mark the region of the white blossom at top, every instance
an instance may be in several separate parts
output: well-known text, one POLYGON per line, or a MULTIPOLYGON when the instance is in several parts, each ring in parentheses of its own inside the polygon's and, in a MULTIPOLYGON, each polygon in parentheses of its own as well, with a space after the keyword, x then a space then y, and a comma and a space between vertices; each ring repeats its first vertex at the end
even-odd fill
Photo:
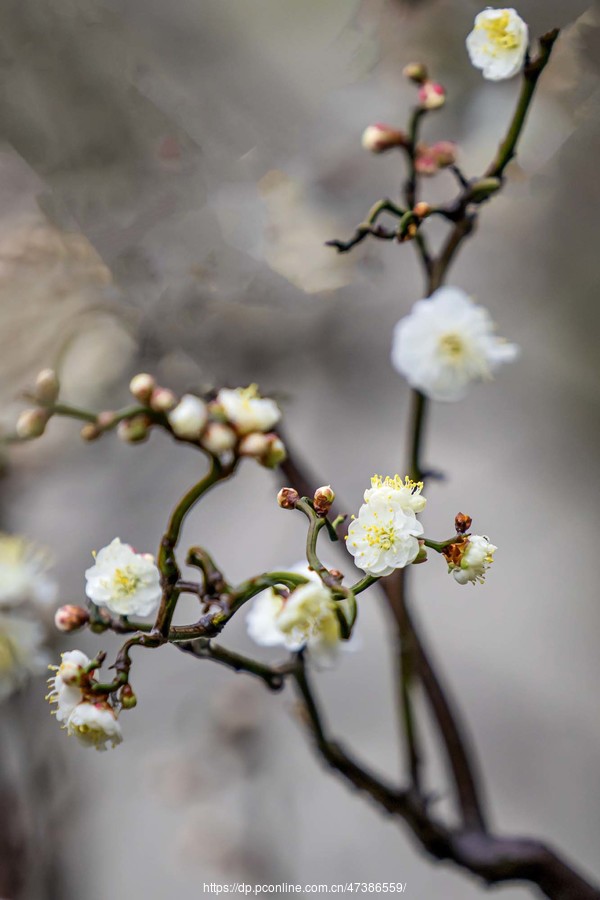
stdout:
POLYGON ((396 504, 406 510, 412 511, 416 514, 422 512, 426 504, 426 498, 422 496, 423 482, 414 482, 407 475, 404 479, 397 475, 392 478, 386 475, 385 479, 378 475, 374 475, 371 479, 371 487, 364 492, 364 499, 365 503, 371 502, 375 503, 379 502, 385 504, 396 504))
POLYGON ((486 572, 493 561, 493 556, 497 547, 489 542, 488 537, 476 535, 469 535, 466 547, 458 565, 450 563, 449 570, 459 584, 476 583, 484 583, 486 572))
POLYGON ((279 421, 281 413, 276 403, 272 399, 260 397, 257 386, 253 384, 246 388, 228 389, 224 388, 219 391, 216 400, 218 404, 222 409, 228 421, 235 426, 238 432, 243 435, 252 432, 267 432, 279 421))
POLYGON ((16 606, 27 601, 35 603, 50 604, 56 600, 57 592, 57 583, 47 574, 51 564, 50 554, 43 548, 20 536, 0 533, 0 607, 16 606))
POLYGON ((270 588, 256 596, 246 620, 248 634, 260 646, 282 646, 294 652, 306 646, 313 660, 323 665, 330 664, 335 661, 341 640, 341 632, 332 595, 316 573, 308 570, 305 564, 291 570, 301 571, 309 578, 309 582, 297 587, 285 598, 270 588))
POLYGON ((466 39, 466 44, 470 59, 473 65, 482 71, 483 76, 487 79, 495 81, 512 78, 522 69, 528 46, 528 26, 513 8, 487 8, 476 16, 473 29, 466 39))
POLYGON ((117 615, 135 615, 148 616, 156 611, 161 599, 160 573, 151 555, 137 553, 127 544, 122 543, 119 538, 115 538, 109 545, 98 552, 95 558, 95 564, 85 572, 86 582, 86 594, 95 604, 106 607, 117 615))
POLYGON ((405 492, 400 489, 384 487, 385 482, 380 486, 375 486, 375 490, 361 507, 358 515, 350 524, 347 537, 347 549, 354 557, 355 565, 369 575, 380 577, 391 574, 395 569, 403 568, 416 558, 420 548, 418 537, 423 534, 423 527, 416 518, 414 510, 408 506, 405 492))
POLYGON ((43 649, 44 631, 39 623, 26 618, 2 614, 0 618, 0 700, 3 700, 26 683, 30 677, 41 673, 47 665, 47 658, 43 649))
POLYGON ((55 712, 58 722, 66 722, 75 708, 83 699, 83 694, 78 684, 79 677, 91 661, 82 651, 74 650, 61 654, 61 664, 57 667, 49 667, 57 673, 49 679, 50 691, 46 699, 51 703, 57 703, 57 708, 55 712))
POLYGON ((513 361, 519 353, 518 345, 507 342, 494 334, 494 324, 487 310, 477 305, 462 289, 455 287, 441 287, 427 299, 417 301, 410 313, 395 325, 391 357, 393 366, 406 378, 410 385, 432 399, 442 401, 456 401, 464 398, 472 381, 492 378, 492 374, 501 364, 513 361))
POLYGON ((114 710, 105 702, 92 703, 88 702, 82 702, 77 705, 67 720, 67 730, 69 735, 76 736, 84 746, 91 747, 101 751, 107 750, 110 744, 113 748, 123 741, 121 728, 117 720, 114 710))

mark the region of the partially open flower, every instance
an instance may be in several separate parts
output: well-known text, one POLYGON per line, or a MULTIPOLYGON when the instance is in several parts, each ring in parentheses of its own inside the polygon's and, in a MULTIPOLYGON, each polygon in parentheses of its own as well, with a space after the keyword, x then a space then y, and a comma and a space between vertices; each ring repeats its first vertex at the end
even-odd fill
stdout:
POLYGON ((422 494, 423 482, 415 482, 407 476, 403 478, 399 475, 383 477, 375 474, 371 479, 371 487, 364 492, 364 503, 375 503, 396 505, 415 514, 422 512, 426 505, 426 499, 422 494))
POLYGON ((254 432, 267 432, 279 421, 281 413, 276 403, 271 399, 261 397, 258 391, 257 385, 253 384, 245 388, 230 389, 224 388, 219 391, 216 400, 228 421, 236 428, 239 434, 244 435, 254 432))
POLYGON ((395 369, 405 376, 410 385, 434 400, 453 401, 463 399, 473 381, 490 379, 493 372, 503 364, 515 360, 520 348, 495 335, 494 323, 486 309, 476 305, 464 291, 455 287, 443 287, 434 292, 430 298, 418 301, 409 315, 400 320, 394 330, 391 359, 395 369))
POLYGON ((149 554, 141 554, 134 551, 130 545, 122 543, 119 538, 115 538, 110 544, 99 551, 95 558, 95 564, 85 572, 86 582, 86 594, 95 604, 106 607, 117 615, 151 615, 157 610, 162 594, 159 571, 154 562, 154 558, 149 554))
POLYGON ((57 673, 49 679, 50 691, 46 698, 51 703, 57 703, 57 708, 55 712, 58 722, 65 722, 77 705, 82 702, 84 695, 80 685, 88 678, 85 671, 92 661, 82 652, 78 650, 64 652, 61 656, 61 663, 59 667, 49 666, 57 673))
POLYGON ((307 647, 312 658, 323 664, 331 663, 335 659, 341 638, 341 632, 332 595, 314 572, 309 572, 302 566, 310 581, 296 588, 285 598, 271 589, 263 592, 256 597, 246 621, 249 634, 256 643, 263 646, 283 646, 293 651, 307 647))
POLYGON ((513 8, 496 9, 488 8, 478 14, 475 19, 474 28, 468 36, 466 42, 471 63, 480 70, 486 79, 497 81, 512 78, 522 69, 528 46, 528 26, 513 8))
POLYGON ((114 747, 123 741, 122 732, 114 711, 108 703, 104 702, 93 703, 89 702, 82 702, 77 705, 67 719, 67 730, 69 735, 74 735, 85 747, 93 747, 98 750, 103 751, 107 749, 109 745, 114 747))
POLYGON ((463 542, 452 545, 444 551, 448 564, 448 570, 459 584, 480 583, 484 582, 487 570, 493 561, 493 557, 497 547, 489 542, 488 537, 476 535, 469 535, 463 542))

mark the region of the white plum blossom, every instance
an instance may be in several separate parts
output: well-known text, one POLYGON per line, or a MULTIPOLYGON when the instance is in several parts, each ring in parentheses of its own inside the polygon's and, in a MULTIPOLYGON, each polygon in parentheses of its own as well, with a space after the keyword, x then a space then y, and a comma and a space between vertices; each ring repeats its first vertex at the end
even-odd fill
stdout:
POLYGON ((473 29, 467 37, 466 44, 471 63, 480 70, 486 79, 497 81, 512 78, 522 69, 528 46, 528 26, 513 8, 487 8, 476 16, 473 29))
POLYGON ((272 589, 264 590, 254 599, 252 608, 246 619, 248 634, 260 646, 282 646, 292 651, 306 647, 314 661, 323 665, 328 665, 335 661, 341 640, 341 631, 333 597, 318 575, 303 564, 292 569, 306 575, 309 581, 297 587, 285 598, 272 589))
POLYGON ((57 599, 57 583, 47 574, 52 562, 49 552, 45 549, 20 536, 0 533, 0 607, 10 607, 17 606, 27 601, 43 604, 51 604, 57 599))
POLYGON ((39 623, 26 618, 2 614, 0 618, 0 701, 4 699, 24 685, 31 676, 38 675, 45 669, 48 660, 43 650, 44 631, 39 623))
POLYGON ((117 720, 115 712, 107 702, 82 702, 77 705, 67 719, 67 730, 68 734, 76 737, 85 747, 92 747, 101 751, 108 749, 108 745, 114 747, 123 741, 121 728, 117 720))
POLYGON ((280 419, 281 413, 276 403, 271 399, 259 396, 257 385, 253 384, 245 388, 230 389, 224 388, 219 391, 216 400, 217 404, 222 410, 228 421, 235 426, 239 434, 244 435, 253 432, 269 432, 280 419))
POLYGON ((192 440, 198 439, 208 419, 208 411, 206 403, 200 398, 194 395, 186 394, 181 399, 177 406, 167 414, 168 421, 175 435, 181 438, 192 440))
POLYGON ((417 519, 413 510, 403 504, 404 499, 398 490, 396 497, 391 491, 387 499, 376 495, 361 506, 358 516, 350 524, 347 537, 347 549, 354 557, 355 565, 367 574, 377 577, 382 577, 413 562, 419 553, 420 548, 418 537, 423 534, 423 527, 417 519))
POLYGON ((61 664, 57 667, 50 667, 57 673, 49 679, 50 691, 46 699, 51 703, 57 703, 57 708, 54 712, 59 722, 66 722, 76 706, 82 702, 84 696, 79 684, 80 677, 91 661, 82 651, 74 650, 61 654, 61 664))
POLYGON ((97 606, 105 606, 111 611, 119 615, 150 615, 156 611, 161 599, 160 574, 152 555, 136 553, 130 545, 121 542, 120 538, 115 538, 110 544, 99 551, 95 557, 95 564, 85 572, 86 582, 86 594, 97 606))
POLYGON ((463 585, 469 583, 483 583, 487 570, 493 561, 493 555, 497 548, 495 545, 491 544, 486 536, 470 535, 460 559, 457 563, 449 563, 449 570, 457 582, 463 585))
POLYGON ((422 496, 423 482, 414 482, 407 475, 404 479, 397 475, 392 478, 386 475, 385 479, 378 475, 374 475, 371 479, 371 487, 364 492, 364 499, 365 503, 369 502, 392 503, 396 504, 408 511, 412 511, 416 514, 422 512, 426 504, 426 498, 422 496))
POLYGON ((409 314, 398 322, 394 330, 391 358, 394 368, 407 379, 410 385, 432 399, 440 401, 456 401, 465 397, 472 381, 491 379, 493 372, 502 364, 513 361, 519 354, 518 345, 507 342, 494 333, 494 324, 487 310, 477 304, 460 288, 447 286, 437 289, 430 298, 417 301, 409 314))

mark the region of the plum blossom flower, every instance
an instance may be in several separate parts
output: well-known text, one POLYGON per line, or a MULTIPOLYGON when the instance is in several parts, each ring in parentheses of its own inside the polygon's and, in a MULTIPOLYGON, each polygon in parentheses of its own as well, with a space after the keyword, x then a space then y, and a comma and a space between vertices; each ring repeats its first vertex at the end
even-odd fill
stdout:
POLYGON ((513 361, 519 354, 519 347, 495 335, 493 322, 487 310, 477 305, 462 289, 455 287, 442 287, 435 291, 430 298, 418 301, 409 314, 398 322, 394 330, 391 358, 393 367, 408 380, 410 385, 432 399, 442 401, 456 401, 464 398, 472 381, 491 379, 492 373, 502 364, 513 361))
POLYGON ((248 634, 260 646, 282 646, 292 651, 306 647, 314 661, 324 665, 331 664, 336 658, 341 638, 341 631, 332 595, 316 573, 308 570, 305 564, 291 569, 305 574, 310 581, 297 587, 286 598, 272 589, 261 592, 255 599, 246 620, 248 634))
POLYGON ((528 46, 528 26, 513 8, 504 8, 500 9, 488 8, 476 15, 473 29, 466 39, 467 50, 472 64, 481 71, 486 79, 496 81, 512 78, 522 69, 528 46))
MULTIPOLYGON (((413 562, 420 550, 418 538, 423 532, 423 527, 417 519, 409 498, 413 496, 406 482, 404 487, 394 487, 395 479, 386 478, 380 485, 376 475, 372 481, 372 488, 365 492, 365 502, 349 526, 347 538, 347 549, 354 557, 355 565, 369 575, 382 577, 413 562)), ((419 505, 416 495, 412 502, 419 505)), ((418 498, 424 503, 425 498, 418 498)))
POLYGON ((414 482, 406 475, 404 479, 399 475, 383 477, 375 474, 371 479, 371 487, 364 492, 364 499, 365 503, 371 502, 386 505, 397 505, 407 511, 411 511, 416 514, 422 512, 426 504, 426 498, 422 496, 423 482, 414 482))
POLYGON ((15 607, 27 601, 49 605, 55 601, 57 593, 57 585, 47 572, 52 562, 48 551, 21 536, 0 533, 0 607, 15 607))
POLYGON ((257 385, 253 384, 245 388, 230 389, 224 388, 219 391, 216 400, 230 424, 234 425, 240 435, 244 435, 253 432, 269 432, 280 419, 281 413, 277 405, 272 399, 264 398, 259 395, 257 385))
POLYGON ((79 683, 83 674, 92 661, 82 651, 74 650, 61 654, 61 663, 58 667, 50 666, 57 673, 49 679, 50 691, 46 698, 51 703, 57 703, 57 708, 54 712, 59 722, 66 722, 77 705, 85 698, 79 683))
POLYGON ((86 570, 86 594, 95 604, 106 607, 117 615, 136 615, 147 616, 155 612, 160 602, 161 596, 160 574, 152 555, 136 553, 130 545, 122 543, 119 538, 115 538, 112 542, 97 553, 94 566, 86 570))
POLYGON ((497 547, 489 542, 487 536, 470 535, 465 544, 460 545, 461 552, 452 560, 448 560, 449 571, 458 583, 463 585, 469 583, 484 583, 487 570, 493 561, 493 557, 497 547))
POLYGON ((24 685, 30 677, 42 673, 47 663, 47 658, 43 650, 44 631, 39 623, 26 618, 2 614, 0 618, 0 701, 4 699, 24 685))
POLYGON ((87 702, 79 703, 68 717, 67 724, 67 731, 69 735, 74 735, 85 747, 93 747, 97 750, 104 751, 110 746, 114 747, 123 741, 121 728, 114 711, 108 703, 102 701, 97 703, 87 702))

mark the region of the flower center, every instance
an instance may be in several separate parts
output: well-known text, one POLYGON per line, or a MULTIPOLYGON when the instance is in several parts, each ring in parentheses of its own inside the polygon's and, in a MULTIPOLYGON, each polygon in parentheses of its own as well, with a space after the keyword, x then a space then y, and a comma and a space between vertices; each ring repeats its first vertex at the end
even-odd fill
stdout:
POLYGON ((465 351, 464 343, 458 335, 454 333, 449 333, 440 337, 439 345, 441 353, 451 361, 456 362, 464 355, 465 351))
POLYGON ((106 733, 100 728, 91 726, 88 724, 80 724, 72 726, 73 731, 82 737, 86 741, 96 746, 102 743, 106 740, 106 733))
POLYGON ((114 571, 113 582, 116 592, 120 596, 128 596, 134 593, 140 585, 140 579, 138 575, 132 573, 129 568, 122 569, 118 568, 114 571))
POLYGON ((511 50, 519 47, 519 42, 514 32, 509 30, 510 22, 510 17, 509 12, 505 10, 502 14, 494 18, 491 18, 483 22, 480 27, 484 29, 491 45, 498 50, 511 50))
POLYGON ((388 551, 395 545, 396 537, 396 533, 393 524, 387 525, 370 525, 365 528, 367 543, 371 546, 376 546, 384 551, 388 551))

